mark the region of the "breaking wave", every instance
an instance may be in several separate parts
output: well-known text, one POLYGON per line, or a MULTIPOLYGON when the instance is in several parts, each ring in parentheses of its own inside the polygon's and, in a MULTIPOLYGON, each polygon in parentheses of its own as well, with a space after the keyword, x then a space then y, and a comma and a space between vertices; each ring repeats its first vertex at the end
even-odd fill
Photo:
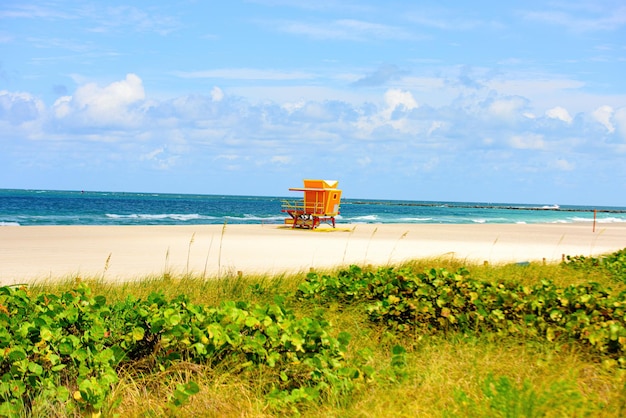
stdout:
POLYGON ((202 219, 217 219, 212 216, 204 216, 197 214, 111 214, 107 213, 105 216, 112 219, 120 219, 153 220, 157 221, 160 220, 165 220, 169 219, 179 221, 186 221, 202 219))

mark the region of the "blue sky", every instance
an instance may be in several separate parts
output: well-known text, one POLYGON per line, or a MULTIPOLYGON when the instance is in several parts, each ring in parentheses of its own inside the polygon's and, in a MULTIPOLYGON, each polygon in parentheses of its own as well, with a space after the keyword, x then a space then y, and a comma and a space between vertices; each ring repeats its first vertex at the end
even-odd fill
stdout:
POLYGON ((345 197, 359 198, 626 206, 626 4, 623 0, 569 1, 404 1, 316 0, 185 1, 161 0, 127 2, 10 0, 0 3, 0 188, 18 188, 286 196, 304 178, 337 179, 345 197))

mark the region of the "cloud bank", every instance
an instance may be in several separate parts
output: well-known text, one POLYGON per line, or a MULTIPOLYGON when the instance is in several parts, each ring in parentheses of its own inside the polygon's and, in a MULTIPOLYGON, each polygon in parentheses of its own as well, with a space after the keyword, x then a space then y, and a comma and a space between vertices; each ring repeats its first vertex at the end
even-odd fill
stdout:
POLYGON ((104 86, 91 82, 80 85, 70 94, 58 98, 50 105, 27 93, 0 91, 0 129, 11 134, 1 136, 8 154, 37 143, 37 160, 50 164, 61 160, 70 166, 92 161, 105 167, 120 163, 128 166, 177 174, 194 167, 210 176, 225 172, 264 177, 269 174, 299 178, 308 173, 327 173, 341 178, 367 167, 361 178, 396 176, 397 181, 409 184, 413 178, 435 178, 445 172, 457 173, 460 167, 470 171, 465 178, 455 178, 458 183, 476 177, 483 187, 490 177, 478 176, 476 172, 496 176, 505 171, 533 181, 570 172, 576 167, 586 167, 586 156, 590 150, 611 162, 626 157, 626 109, 604 105, 571 115, 565 104, 552 107, 539 114, 527 98, 500 93, 480 87, 469 93, 467 87, 459 88, 458 95, 445 105, 433 106, 416 100, 422 93, 405 88, 389 88, 381 92, 378 101, 357 104, 336 100, 303 100, 297 103, 253 103, 215 85, 208 93, 160 99, 151 98, 139 75, 131 73, 104 86))

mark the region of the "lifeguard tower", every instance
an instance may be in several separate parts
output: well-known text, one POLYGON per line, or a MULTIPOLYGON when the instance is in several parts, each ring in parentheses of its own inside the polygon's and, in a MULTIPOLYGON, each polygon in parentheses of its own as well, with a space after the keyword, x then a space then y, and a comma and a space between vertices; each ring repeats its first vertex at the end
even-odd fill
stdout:
POLYGON ((291 201, 285 200, 282 203, 282 212, 289 214, 289 218, 285 218, 285 224, 292 225, 292 228, 300 228, 315 229, 323 222, 332 224, 333 228, 335 227, 335 216, 339 214, 339 209, 342 190, 337 189, 338 181, 332 180, 315 180, 303 179, 304 187, 300 188, 290 188, 289 191, 297 191, 304 192, 304 197, 300 200, 291 201))

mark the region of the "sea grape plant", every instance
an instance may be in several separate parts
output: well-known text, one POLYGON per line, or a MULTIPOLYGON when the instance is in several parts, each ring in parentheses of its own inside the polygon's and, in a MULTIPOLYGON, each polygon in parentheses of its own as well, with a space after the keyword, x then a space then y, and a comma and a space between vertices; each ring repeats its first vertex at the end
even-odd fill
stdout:
POLYGON ((362 302, 370 319, 397 331, 426 332, 477 332, 486 331, 509 335, 513 334, 544 338, 550 341, 569 339, 577 341, 610 362, 615 362, 626 369, 626 292, 614 293, 593 282, 560 288, 546 278, 531 287, 504 280, 494 283, 473 278, 466 268, 451 272, 445 269, 431 269, 418 274, 408 269, 382 268, 375 271, 364 270, 356 265, 335 275, 310 273, 295 293, 296 298, 322 304, 333 302, 349 304, 362 302))
MULTIPOLYGON (((155 370, 164 370, 181 360, 214 366, 225 360, 238 363, 241 371, 261 367, 275 369, 279 378, 272 387, 267 388, 267 399, 302 400, 301 394, 317 399, 335 388, 344 392, 352 387, 352 381, 364 375, 357 367, 351 366, 344 359, 349 336, 343 332, 334 337, 332 326, 322 316, 298 318, 279 300, 272 304, 254 306, 246 302, 226 301, 216 308, 192 303, 183 295, 168 301, 162 294, 152 294, 143 301, 129 297, 123 301, 109 304, 104 296, 93 296, 88 286, 79 283, 75 288, 60 295, 48 294, 33 296, 27 287, 0 287, 0 416, 11 416, 32 410, 32 402, 48 402, 67 405, 70 410, 76 407, 83 412, 98 412, 113 402, 109 397, 112 387, 118 380, 118 369, 131 362, 142 360, 152 365, 155 370)), ((198 390, 192 383, 175 391, 169 405, 174 408, 182 405, 198 390)))
POLYGON ((582 270, 600 269, 606 271, 614 280, 626 283, 626 248, 625 248, 614 253, 598 257, 586 256, 566 256, 566 258, 562 264, 567 267, 582 270))

